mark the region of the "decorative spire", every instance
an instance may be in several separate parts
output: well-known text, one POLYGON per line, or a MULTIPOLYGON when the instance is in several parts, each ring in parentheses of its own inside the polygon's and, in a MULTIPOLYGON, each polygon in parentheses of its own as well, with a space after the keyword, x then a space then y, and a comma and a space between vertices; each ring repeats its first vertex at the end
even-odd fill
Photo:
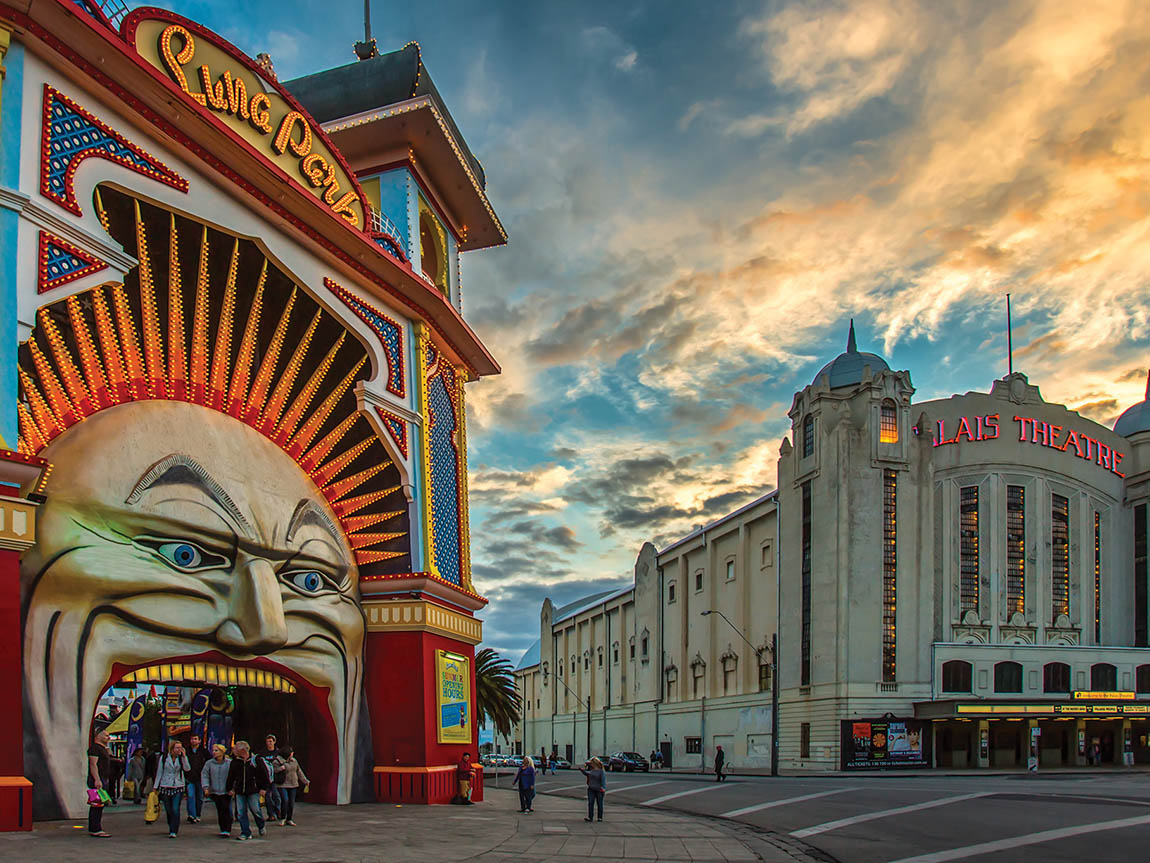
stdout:
POLYGON ((853 318, 851 317, 846 351, 848 353, 857 353, 857 346, 853 318))

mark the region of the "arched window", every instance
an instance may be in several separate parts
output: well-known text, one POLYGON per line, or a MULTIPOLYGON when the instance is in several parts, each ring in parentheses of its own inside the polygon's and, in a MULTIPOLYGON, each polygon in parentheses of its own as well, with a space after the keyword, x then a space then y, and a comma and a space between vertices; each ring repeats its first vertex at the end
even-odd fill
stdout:
POLYGON ((944 692, 970 693, 972 689, 972 668, 971 663, 961 660, 952 660, 944 663, 942 667, 942 687, 944 692))
POLYGON ((1113 691, 1117 689, 1117 678, 1115 666, 1107 663, 1097 663, 1091 667, 1091 691, 1113 691))
POLYGON ((887 399, 880 404, 880 443, 897 443, 899 439, 897 420, 897 406, 893 400, 887 399))
POLYGON ((807 415, 804 420, 802 426, 802 457, 806 458, 813 454, 814 446, 814 417, 811 415, 807 415))
POLYGON ((1071 670, 1069 664, 1058 662, 1054 662, 1044 665, 1044 693, 1070 693, 1071 670))
POLYGON ((1143 665, 1137 666, 1135 678, 1136 678, 1136 689, 1137 693, 1142 694, 1150 693, 1150 665, 1143 665))
POLYGON ((1009 661, 996 663, 994 670, 994 692, 999 693, 1022 693, 1022 667, 1020 663, 1009 661))
POLYGON ((448 271, 446 241, 446 235, 439 221, 421 202, 419 223, 420 233, 420 265, 425 276, 445 294, 448 292, 448 271))

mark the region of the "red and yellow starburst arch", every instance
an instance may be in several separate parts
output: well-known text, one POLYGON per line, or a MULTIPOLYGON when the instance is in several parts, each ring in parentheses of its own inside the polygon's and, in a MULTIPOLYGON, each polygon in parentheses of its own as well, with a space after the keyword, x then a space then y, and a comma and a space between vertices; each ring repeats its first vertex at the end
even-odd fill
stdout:
POLYGON ((351 330, 265 255, 256 243, 104 185, 94 195, 103 228, 139 262, 120 283, 106 283, 38 309, 35 327, 19 351, 19 450, 35 455, 65 430, 98 412, 126 402, 153 399, 184 400, 237 418, 280 446, 310 476, 338 518, 355 553, 362 576, 410 571, 409 513, 399 471, 366 415, 359 411, 353 384, 370 373, 370 355, 351 330))

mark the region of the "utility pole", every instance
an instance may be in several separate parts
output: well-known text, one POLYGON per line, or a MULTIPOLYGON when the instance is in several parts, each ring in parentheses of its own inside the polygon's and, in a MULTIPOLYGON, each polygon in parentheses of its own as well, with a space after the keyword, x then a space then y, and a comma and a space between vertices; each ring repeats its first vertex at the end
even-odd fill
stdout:
MULTIPOLYGON (((772 730, 771 763, 771 776, 778 776, 779 746, 778 734, 779 730, 779 700, 778 691, 777 632, 772 635, 771 651, 772 730)), ((730 619, 721 611, 709 609, 701 612, 701 616, 716 614, 722 618, 754 652, 759 663, 762 663, 763 648, 756 647, 730 619)))

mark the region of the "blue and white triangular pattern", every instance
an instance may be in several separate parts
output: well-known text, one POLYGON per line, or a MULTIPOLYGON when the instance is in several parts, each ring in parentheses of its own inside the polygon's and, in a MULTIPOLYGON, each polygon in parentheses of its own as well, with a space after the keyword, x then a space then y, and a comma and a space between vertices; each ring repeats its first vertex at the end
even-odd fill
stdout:
POLYGON ((399 323, 361 300, 330 278, 325 278, 325 285, 376 333, 382 344, 388 367, 388 377, 386 389, 393 394, 402 398, 406 396, 403 349, 402 348, 402 329, 399 323))
POLYGON ((112 129, 86 110, 51 86, 45 84, 43 105, 40 178, 40 193, 79 216, 82 212, 74 193, 74 175, 80 164, 87 158, 98 157, 114 162, 179 190, 187 192, 188 183, 159 160, 112 129))
POLYGON ((75 280, 106 269, 109 265, 95 256, 63 239, 41 229, 39 233, 38 254, 38 271, 37 292, 43 293, 75 280))

